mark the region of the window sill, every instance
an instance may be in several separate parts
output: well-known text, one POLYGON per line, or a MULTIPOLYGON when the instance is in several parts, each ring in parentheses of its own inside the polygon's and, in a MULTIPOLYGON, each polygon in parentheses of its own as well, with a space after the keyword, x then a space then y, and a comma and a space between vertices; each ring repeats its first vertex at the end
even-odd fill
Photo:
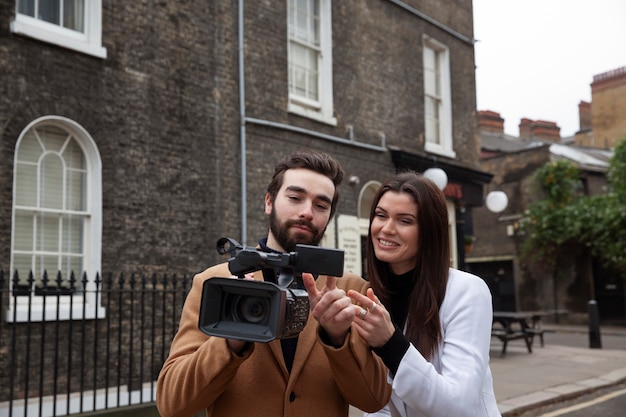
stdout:
POLYGON ((90 43, 81 36, 72 37, 63 35, 61 30, 47 30, 39 24, 34 25, 18 20, 13 20, 10 25, 11 32, 18 35, 22 35, 28 37, 52 44, 103 59, 107 57, 107 51, 104 47, 90 43))
POLYGON ((326 124, 333 126, 337 126, 337 119, 331 115, 326 115, 319 111, 309 109, 293 103, 289 103, 288 108, 288 112, 320 122, 326 124))
POLYGON ((439 146, 433 145, 429 143, 425 143, 425 151, 442 156, 454 159, 455 157, 456 159, 456 154, 453 150, 449 149, 445 149, 439 146))

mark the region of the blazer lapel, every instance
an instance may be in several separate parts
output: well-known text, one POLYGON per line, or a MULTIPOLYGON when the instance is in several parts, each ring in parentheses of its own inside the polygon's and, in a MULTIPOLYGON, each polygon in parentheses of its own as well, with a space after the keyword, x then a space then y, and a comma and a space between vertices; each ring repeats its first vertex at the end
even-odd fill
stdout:
MULTIPOLYGON (((297 347, 291 374, 289 378, 292 382, 296 380, 301 372, 312 350, 317 338, 317 329, 318 327, 317 322, 313 316, 309 313, 307 324, 304 329, 300 334, 298 338, 297 347)), ((285 367, 284 362, 281 357, 283 367, 285 367)), ((280 349, 280 344, 278 346, 280 349)))

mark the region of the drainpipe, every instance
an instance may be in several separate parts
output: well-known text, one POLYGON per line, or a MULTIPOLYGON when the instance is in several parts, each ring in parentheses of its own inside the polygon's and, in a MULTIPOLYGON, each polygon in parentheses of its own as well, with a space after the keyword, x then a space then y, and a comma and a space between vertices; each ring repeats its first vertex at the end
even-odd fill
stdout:
POLYGON ((243 29, 244 21, 243 6, 244 0, 238 0, 238 50, 239 72, 239 82, 240 132, 241 184, 241 243, 245 246, 247 242, 247 185, 246 154, 246 122, 244 64, 244 46, 243 29))

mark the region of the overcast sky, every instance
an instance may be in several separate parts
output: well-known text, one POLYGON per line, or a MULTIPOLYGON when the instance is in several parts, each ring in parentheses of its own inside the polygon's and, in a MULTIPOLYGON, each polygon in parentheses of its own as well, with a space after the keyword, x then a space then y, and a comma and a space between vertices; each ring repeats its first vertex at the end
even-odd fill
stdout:
POLYGON ((578 105, 581 100, 591 101, 591 83, 595 75, 626 66, 626 0, 473 0, 476 62, 477 110, 491 110, 499 113, 505 120, 505 133, 518 136, 520 119, 525 117, 535 120, 555 121, 561 129, 561 137, 572 136, 579 129, 578 105))

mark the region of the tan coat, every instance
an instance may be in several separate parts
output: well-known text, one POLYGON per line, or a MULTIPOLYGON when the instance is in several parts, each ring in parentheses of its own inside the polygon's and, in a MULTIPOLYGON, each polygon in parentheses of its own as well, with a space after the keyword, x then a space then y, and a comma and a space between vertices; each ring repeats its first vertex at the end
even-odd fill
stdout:
MULTIPOLYGON (((380 359, 374 355, 355 331, 351 331, 343 346, 336 348, 323 344, 319 338, 317 321, 310 315, 306 326, 299 336, 297 348, 291 374, 287 371, 279 340, 263 343, 254 343, 252 348, 244 351, 239 357, 229 349, 224 338, 207 336, 197 328, 203 282, 210 277, 229 277, 228 263, 224 263, 210 268, 194 277, 193 285, 184 306, 178 332, 172 343, 169 356, 159 375, 157 389, 157 406, 162 417, 192 417, 205 408, 208 417, 237 417, 241 416, 268 417, 319 417, 348 416, 349 404, 370 412, 380 410, 390 399, 391 389, 387 382, 387 370, 380 359)), ((356 275, 347 273, 337 281, 337 287, 345 290, 352 289, 364 293, 370 284, 356 275)), ((317 279, 318 289, 323 287, 326 277, 322 276, 317 279)), ((254 279, 263 280, 262 272, 256 271, 254 279)))

